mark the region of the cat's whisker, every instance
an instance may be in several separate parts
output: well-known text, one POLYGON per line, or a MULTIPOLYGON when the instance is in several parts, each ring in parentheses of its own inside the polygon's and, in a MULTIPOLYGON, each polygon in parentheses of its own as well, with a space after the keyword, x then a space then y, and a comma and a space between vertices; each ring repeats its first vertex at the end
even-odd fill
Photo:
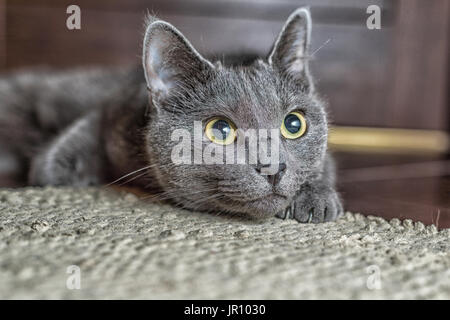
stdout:
POLYGON ((141 177, 147 174, 147 172, 142 172, 144 173, 141 173, 127 180, 126 181, 119 184, 117 185, 120 186, 124 185, 141 177))
POLYGON ((224 186, 223 187, 238 185, 238 183, 234 182, 219 182, 218 185, 220 187, 224 186))
POLYGON ((205 197, 194 202, 189 205, 189 207, 186 206, 186 203, 180 201, 174 200, 173 200, 172 204, 177 207, 179 208, 193 210, 197 210, 201 205, 207 201, 210 201, 218 198, 222 195, 218 194, 215 194, 208 197, 205 197), (198 205, 193 205, 196 204, 198 205))
MULTIPOLYGON (((157 201, 162 201, 172 199, 174 199, 176 195, 178 195, 176 192, 168 191, 157 194, 145 196, 140 198, 141 200, 150 199, 157 201)), ((198 194, 210 192, 217 191, 217 188, 213 188, 209 189, 198 189, 188 193, 183 196, 188 197, 198 194)))
POLYGON ((218 188, 239 188, 239 186, 243 183, 235 182, 225 182, 223 183, 219 182, 218 184, 218 188))
POLYGON ((199 206, 207 202, 208 201, 212 200, 219 197, 219 194, 214 194, 200 199, 199 199, 191 203, 191 207, 192 206, 196 209, 198 209, 199 206))
POLYGON ((222 188, 217 191, 221 192, 226 195, 231 194, 229 195, 241 194, 242 192, 243 191, 232 189, 226 189, 222 188))
POLYGON ((328 44, 332 39, 330 38, 328 39, 320 46, 310 54, 308 58, 313 58, 315 54, 328 44))
POLYGON ((108 187, 130 176, 141 171, 146 170, 150 168, 155 166, 157 164, 153 164, 139 169, 129 173, 105 185, 102 187, 108 187))

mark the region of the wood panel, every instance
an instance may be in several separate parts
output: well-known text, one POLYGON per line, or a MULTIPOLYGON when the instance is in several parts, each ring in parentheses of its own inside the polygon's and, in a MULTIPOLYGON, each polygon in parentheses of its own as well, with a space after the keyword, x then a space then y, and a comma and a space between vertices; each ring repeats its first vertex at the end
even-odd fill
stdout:
POLYGON ((448 39, 449 2, 445 0, 432 0, 429 5, 420 0, 400 2, 388 0, 317 0, 313 2, 293 0, 220 0, 216 1, 196 0, 149 1, 145 0, 77 0, 82 12, 82 30, 68 31, 65 25, 66 17, 65 8, 73 2, 69 0, 8 0, 7 5, 7 39, 8 57, 6 63, 8 69, 41 65, 64 67, 95 65, 115 65, 139 63, 143 26, 143 17, 148 10, 173 23, 190 39, 200 52, 207 56, 235 56, 241 53, 265 55, 289 13, 299 6, 310 3, 314 23, 312 49, 315 53, 311 65, 320 91, 330 106, 332 122, 339 125, 414 128, 444 130, 448 128, 447 93, 448 82, 446 78, 448 53, 448 39), (365 23, 367 17, 366 9, 369 4, 376 4, 382 7, 382 30, 367 30, 365 23))
MULTIPOLYGON (((216 1, 212 4, 208 1, 144 1, 140 0, 120 1, 93 1, 81 0, 76 3, 82 8, 82 30, 70 31, 65 26, 65 8, 71 1, 37 0, 32 3, 24 0, 8 1, 8 46, 9 50, 8 69, 39 65, 50 65, 58 67, 99 64, 108 65, 139 63, 143 17, 146 8, 173 23, 189 38, 200 52, 208 56, 214 55, 219 57, 244 53, 266 55, 287 16, 301 4, 297 1, 216 1)), ((329 100, 334 122, 341 124, 376 125, 381 123, 383 114, 388 107, 384 102, 386 96, 385 87, 387 51, 390 34, 388 28, 378 32, 370 32, 365 27, 365 8, 368 2, 351 0, 339 1, 319 0, 311 8, 314 23, 312 47, 314 52, 330 39, 328 43, 315 54, 312 67, 322 93, 329 100), (365 101, 363 109, 361 101, 365 101)), ((374 1, 384 7, 386 13, 390 12, 384 1, 374 1)))
POLYGON ((398 15, 394 32, 392 67, 393 81, 390 87, 389 98, 387 102, 391 108, 391 112, 385 115, 384 123, 388 126, 396 127, 400 126, 405 127, 448 130, 450 114, 448 110, 449 66, 448 62, 449 56, 449 39, 450 1, 444 0, 423 1, 419 0, 403 0, 396 2, 398 15))
MULTIPOLYGON (((222 53, 227 54, 239 51, 252 51, 262 55, 266 54, 286 17, 299 5, 299 1, 217 1, 213 3, 206 1, 150 1, 136 0, 125 1, 111 0, 92 1, 82 0, 76 2, 82 8, 82 31, 70 31, 65 28, 65 8, 72 2, 64 0, 36 0, 31 3, 25 0, 9 0, 8 5, 8 41, 11 46, 8 51, 15 53, 7 65, 13 68, 24 64, 49 63, 60 65, 71 65, 90 61, 96 64, 130 60, 139 53, 139 45, 146 8, 177 25, 204 54, 222 53), (117 50, 100 52, 89 46, 96 43, 101 48, 117 50), (76 55, 72 53, 76 48, 80 49, 76 55), (101 54, 105 59, 99 59, 101 54)), ((328 25, 325 36, 333 35, 332 29, 337 25, 346 26, 357 23, 357 27, 353 29, 337 30, 339 37, 347 36, 346 41, 338 48, 342 49, 352 41, 364 40, 359 31, 364 24, 365 11, 360 2, 353 0, 340 1, 336 3, 329 0, 318 0, 312 10, 315 26, 328 25), (351 39, 354 34, 358 39, 351 39)), ((315 27, 314 39, 318 39, 317 47, 322 44, 321 32, 315 27)), ((371 52, 367 41, 359 45, 364 51, 371 52)), ((322 52, 327 52, 343 39, 338 39, 335 43, 327 46, 322 52)), ((328 57, 343 57, 342 52, 336 54, 330 53, 328 57)), ((347 55, 350 59, 355 55, 351 52, 347 55)), ((384 3, 379 0, 375 3, 384 3)))
POLYGON ((8 48, 8 69, 40 65, 50 65, 56 67, 70 67, 84 65, 99 65, 126 64, 137 60, 143 21, 142 15, 135 13, 108 11, 82 10, 81 15, 81 30, 68 30, 66 26, 67 15, 64 8, 25 6, 17 6, 8 4, 7 17, 8 32, 7 36, 8 48))
POLYGON ((6 65, 6 5, 5 0, 0 0, 0 70, 1 70, 5 69, 6 65))
MULTIPOLYGON (((278 20, 286 18, 292 11, 301 6, 309 6, 320 23, 329 23, 333 24, 340 23, 353 23, 360 24, 365 21, 365 10, 369 4, 378 5, 383 8, 390 6, 391 0, 338 0, 316 0, 312 1, 294 0, 219 0, 212 1, 206 0, 99 0, 95 1, 87 0, 77 0, 76 4, 85 10, 126 12, 150 12, 156 14, 166 14, 190 16, 225 17, 243 19, 272 20, 278 20)), ((31 2, 27 0, 9 0, 10 4, 16 6, 34 6, 42 8, 65 8, 74 2, 69 0, 35 0, 31 2)))

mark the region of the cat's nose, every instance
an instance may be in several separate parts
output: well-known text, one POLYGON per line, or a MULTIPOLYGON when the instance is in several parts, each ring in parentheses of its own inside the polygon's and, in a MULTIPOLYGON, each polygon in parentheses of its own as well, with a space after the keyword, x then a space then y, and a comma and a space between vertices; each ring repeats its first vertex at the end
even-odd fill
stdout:
POLYGON ((281 180, 281 179, 285 172, 287 167, 285 163, 279 163, 277 172, 273 174, 269 174, 265 173, 264 169, 268 169, 271 168, 271 164, 264 165, 260 164, 258 164, 255 168, 256 171, 261 174, 266 176, 268 182, 274 186, 278 184, 281 180))

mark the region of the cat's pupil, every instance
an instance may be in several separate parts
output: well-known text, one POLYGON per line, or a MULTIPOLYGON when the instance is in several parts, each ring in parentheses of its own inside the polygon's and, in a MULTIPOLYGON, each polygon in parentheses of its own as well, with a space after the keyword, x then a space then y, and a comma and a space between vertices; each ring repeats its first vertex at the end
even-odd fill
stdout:
POLYGON ((294 114, 290 114, 286 116, 284 122, 285 128, 291 133, 298 133, 301 128, 301 122, 298 116, 294 114))
POLYGON ((212 129, 215 137, 220 140, 225 140, 228 136, 230 134, 231 128, 227 121, 223 120, 218 120, 213 124, 212 129))

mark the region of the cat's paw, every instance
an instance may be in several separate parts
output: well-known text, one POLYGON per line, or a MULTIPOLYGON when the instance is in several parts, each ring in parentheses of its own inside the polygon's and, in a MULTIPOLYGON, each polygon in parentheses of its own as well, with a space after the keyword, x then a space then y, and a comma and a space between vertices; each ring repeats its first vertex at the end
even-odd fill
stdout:
POLYGON ((277 214, 276 216, 284 219, 291 218, 303 223, 318 223, 336 220, 343 212, 343 208, 341 200, 339 196, 335 190, 327 187, 321 188, 306 188, 296 195, 290 206, 289 206, 283 211, 277 214))

